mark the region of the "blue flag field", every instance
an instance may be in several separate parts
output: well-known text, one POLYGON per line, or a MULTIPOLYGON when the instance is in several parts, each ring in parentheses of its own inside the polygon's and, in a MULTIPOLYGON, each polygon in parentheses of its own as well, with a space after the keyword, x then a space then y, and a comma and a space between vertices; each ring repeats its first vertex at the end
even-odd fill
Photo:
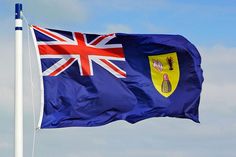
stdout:
POLYGON ((201 58, 199 53, 193 44, 183 37, 179 35, 136 34, 128 34, 118 33, 102 35, 82 33, 43 28, 38 26, 31 26, 32 33, 38 57, 39 65, 41 73, 42 93, 42 107, 39 126, 41 128, 84 127, 101 126, 117 120, 124 120, 130 123, 135 123, 142 120, 153 117, 172 117, 192 119, 195 122, 199 122, 198 110, 203 79, 201 64, 201 58))

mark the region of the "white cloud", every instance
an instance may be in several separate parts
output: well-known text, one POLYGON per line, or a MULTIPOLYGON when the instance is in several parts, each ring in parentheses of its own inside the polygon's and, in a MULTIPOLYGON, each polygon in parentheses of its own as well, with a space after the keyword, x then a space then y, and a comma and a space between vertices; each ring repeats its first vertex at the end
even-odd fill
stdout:
POLYGON ((27 15, 25 16, 30 15, 29 18, 29 22, 32 22, 36 24, 39 23, 42 25, 55 25, 55 23, 61 24, 63 26, 68 22, 71 23, 67 25, 71 25, 73 23, 80 23, 80 24, 86 21, 88 17, 88 9, 84 4, 82 1, 71 0, 67 0, 65 4, 65 0, 51 0, 49 1, 45 0, 41 0, 39 1, 34 1, 26 3, 25 10, 24 14, 27 15))
POLYGON ((0 103, 1 111, 7 112, 5 111, 11 111, 13 106, 11 104, 15 103, 14 102, 14 60, 13 54, 14 48, 13 42, 9 42, 10 40, 11 39, 2 40, 2 38, 0 38, 0 44, 5 46, 0 46, 1 58, 1 64, 0 69, 1 73, 0 78, 0 103))
POLYGON ((154 33, 159 34, 163 34, 168 33, 166 34, 171 33, 167 28, 161 27, 153 24, 149 22, 145 22, 144 24, 143 22, 144 28, 148 31, 146 32, 150 32, 152 34, 156 34, 154 33))
MULTIPOLYGON (((207 65, 209 64, 207 63, 214 64, 212 65, 220 67, 224 68, 224 65, 235 64, 235 58, 232 56, 234 56, 236 52, 236 48, 234 47, 226 47, 222 45, 216 45, 212 47, 200 47, 199 50, 201 52, 202 58, 205 63, 204 66, 212 67, 207 65)), ((213 66, 212 68, 214 68, 213 66)))
POLYGON ((107 24, 106 31, 104 32, 111 33, 120 33, 118 32, 123 33, 128 33, 132 32, 131 28, 129 26, 122 24, 109 24, 108 26, 107 24))
POLYGON ((14 94, 13 96, 14 92, 14 89, 8 86, 4 86, 2 85, 0 92, 0 100, 1 98, 0 102, 0 106, 3 108, 0 110, 6 110, 4 111, 11 109, 9 105, 10 104, 14 103, 14 94))
POLYGON ((102 7, 109 7, 106 9, 117 9, 126 11, 130 11, 134 10, 139 9, 142 11, 148 10, 152 9, 161 8, 167 5, 168 4, 167 2, 169 1, 165 0, 144 0, 146 1, 140 0, 136 0, 135 2, 132 0, 118 0, 120 1, 114 0, 102 0, 98 1, 93 1, 91 5, 93 6, 102 7))
POLYGON ((92 152, 84 152, 84 151, 76 153, 77 154, 71 154, 67 157, 79 157, 77 156, 89 157, 93 156, 100 157, 104 157, 104 153, 105 154, 106 154, 105 156, 114 156, 131 157, 142 157, 146 156, 149 157, 155 157, 159 156, 164 157, 189 157, 190 154, 183 151, 179 151, 173 150, 169 151, 163 150, 158 150, 148 149, 144 150, 136 149, 130 149, 128 150, 120 150, 110 151, 92 152))
POLYGON ((202 103, 204 103, 204 107, 203 105, 202 108, 207 110, 211 109, 218 112, 228 114, 226 113, 231 113, 231 114, 236 111, 235 97, 236 87, 235 78, 236 80, 236 74, 234 68, 236 65, 235 58, 234 60, 236 53, 236 48, 230 48, 222 46, 213 46, 215 47, 208 48, 204 47, 199 49, 201 53, 202 57, 202 68, 203 66, 205 80, 203 84, 202 103))
POLYGON ((0 150, 3 149, 9 148, 10 146, 10 144, 4 141, 1 141, 0 144, 0 150))

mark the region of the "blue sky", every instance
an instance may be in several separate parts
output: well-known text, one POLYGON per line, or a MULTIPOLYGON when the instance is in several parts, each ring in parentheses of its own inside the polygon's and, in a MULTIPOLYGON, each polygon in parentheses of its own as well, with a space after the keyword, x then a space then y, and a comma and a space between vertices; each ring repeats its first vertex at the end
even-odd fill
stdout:
MULTIPOLYGON (((181 34, 190 40, 198 48, 202 58, 202 64, 205 80, 201 97, 200 110, 200 116, 201 124, 196 124, 188 120, 169 118, 152 118, 133 125, 120 121, 102 127, 92 128, 76 128, 52 130, 40 130, 36 135, 35 157, 43 156, 48 157, 54 156, 61 157, 111 157, 155 157, 159 156, 164 157, 220 157, 224 156, 235 157, 236 133, 236 114, 235 94, 236 85, 235 81, 236 75, 234 71, 236 50, 236 0, 200 0, 196 1, 190 0, 88 0, 49 0, 22 0, 25 16, 29 23, 47 27, 76 31, 97 33, 120 32, 136 33, 181 34)), ((1 28, 0 33, 0 50, 2 54, 0 60, 2 73, 0 77, 0 154, 5 157, 13 156, 14 122, 14 39, 14 0, 0 0, 0 9, 1 28)), ((30 76, 27 37, 27 28, 25 24, 24 31, 24 79, 25 143, 25 157, 31 156, 33 129, 32 103, 36 105, 37 112, 39 108, 39 83, 35 53, 31 39, 29 45, 32 55, 33 75, 34 87, 30 83, 30 76), (35 92, 32 98, 31 88, 35 92)))

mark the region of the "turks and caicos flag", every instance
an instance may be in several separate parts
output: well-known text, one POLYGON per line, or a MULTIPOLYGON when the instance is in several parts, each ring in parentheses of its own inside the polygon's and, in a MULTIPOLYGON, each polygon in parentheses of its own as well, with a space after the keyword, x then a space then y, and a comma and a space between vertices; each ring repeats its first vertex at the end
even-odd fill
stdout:
POLYGON ((200 99, 200 94, 203 80, 200 55, 195 47, 191 43, 181 36, 177 35, 148 35, 116 33, 103 35, 82 33, 43 28, 38 26, 31 26, 34 41, 36 48, 41 75, 41 84, 42 106, 39 124, 39 128, 54 128, 80 126, 100 126, 118 120, 125 120, 131 123, 134 123, 147 118, 165 116, 191 119, 196 122, 199 122, 198 115, 198 107, 200 99))

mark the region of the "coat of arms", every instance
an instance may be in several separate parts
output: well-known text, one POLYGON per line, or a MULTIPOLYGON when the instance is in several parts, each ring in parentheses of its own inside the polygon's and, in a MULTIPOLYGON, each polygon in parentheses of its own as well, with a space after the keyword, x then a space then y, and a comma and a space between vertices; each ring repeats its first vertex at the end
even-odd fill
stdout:
POLYGON ((151 74, 152 81, 155 87, 159 93, 165 97, 169 97, 175 90, 178 84, 180 75, 178 60, 176 51, 172 53, 162 54, 161 55, 149 56, 149 62, 150 66, 151 74))

